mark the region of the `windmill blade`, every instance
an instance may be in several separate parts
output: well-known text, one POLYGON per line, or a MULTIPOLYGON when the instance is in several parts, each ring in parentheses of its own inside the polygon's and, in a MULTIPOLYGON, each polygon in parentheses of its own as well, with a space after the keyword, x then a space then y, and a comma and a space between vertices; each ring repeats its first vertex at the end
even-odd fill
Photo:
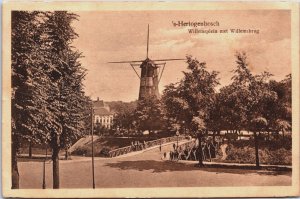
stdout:
POLYGON ((148 28, 147 41, 147 57, 145 58, 148 58, 149 44, 149 25, 148 23, 148 28))
POLYGON ((112 62, 106 62, 109 63, 135 63, 142 62, 145 60, 142 60, 138 61, 126 61, 112 62))
POLYGON ((159 60, 151 60, 154 61, 170 61, 183 60, 187 60, 185 59, 161 59, 159 60))

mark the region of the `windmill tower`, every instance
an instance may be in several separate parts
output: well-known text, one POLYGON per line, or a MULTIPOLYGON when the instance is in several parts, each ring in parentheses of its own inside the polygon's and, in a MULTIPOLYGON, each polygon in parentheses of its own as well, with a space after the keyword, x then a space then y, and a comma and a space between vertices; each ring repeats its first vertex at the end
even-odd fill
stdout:
POLYGON ((129 61, 109 62, 110 63, 129 63, 136 74, 140 80, 139 96, 138 100, 144 99, 148 97, 157 96, 155 97, 159 98, 159 93, 158 86, 160 81, 167 61, 186 60, 184 59, 167 59, 153 60, 149 59, 148 55, 149 49, 149 24, 148 24, 147 45, 147 51, 146 58, 145 60, 133 61, 129 61), (135 68, 135 67, 138 66, 142 69, 141 70, 140 76, 135 68))

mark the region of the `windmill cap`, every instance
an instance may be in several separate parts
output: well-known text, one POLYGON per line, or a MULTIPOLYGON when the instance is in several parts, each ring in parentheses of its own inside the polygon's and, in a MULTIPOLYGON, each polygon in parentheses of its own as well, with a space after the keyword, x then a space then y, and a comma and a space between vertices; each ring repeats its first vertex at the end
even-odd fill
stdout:
POLYGON ((155 62, 148 58, 147 58, 142 62, 141 67, 145 65, 150 65, 155 66, 155 62))

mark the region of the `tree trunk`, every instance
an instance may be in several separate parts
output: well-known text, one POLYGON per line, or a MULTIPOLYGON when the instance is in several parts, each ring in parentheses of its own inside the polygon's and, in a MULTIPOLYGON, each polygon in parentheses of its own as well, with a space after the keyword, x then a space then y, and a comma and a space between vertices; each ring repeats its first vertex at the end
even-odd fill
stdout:
POLYGON ((30 140, 29 145, 29 158, 32 158, 32 142, 30 140))
POLYGON ((65 149, 65 160, 68 160, 69 156, 68 155, 68 149, 65 149))
POLYGON ((59 189, 60 185, 59 180, 59 151, 58 147, 52 149, 52 153, 53 169, 53 189, 59 189))
POLYGON ((259 145, 259 140, 257 134, 257 132, 254 132, 254 137, 255 147, 255 151, 256 163, 256 167, 258 170, 260 166, 259 165, 259 155, 258 151, 259 145))
POLYGON ((202 147, 202 134, 199 133, 198 135, 199 147, 198 145, 199 153, 199 167, 203 167, 204 166, 203 161, 203 156, 202 152, 203 154, 202 147))
POLYGON ((12 178, 12 189, 19 189, 19 175, 17 161, 17 148, 16 143, 15 145, 13 140, 12 145, 12 149, 11 164, 12 168, 11 172, 12 178))
POLYGON ((238 130, 236 130, 238 129, 234 130, 234 140, 235 142, 238 138, 238 130))

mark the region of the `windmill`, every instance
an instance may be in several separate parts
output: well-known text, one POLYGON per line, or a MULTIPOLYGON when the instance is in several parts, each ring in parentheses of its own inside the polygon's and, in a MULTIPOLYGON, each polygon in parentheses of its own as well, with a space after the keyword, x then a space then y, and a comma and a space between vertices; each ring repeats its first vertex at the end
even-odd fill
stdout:
POLYGON ((148 55, 149 49, 149 24, 148 24, 147 45, 147 51, 146 58, 145 60, 133 61, 128 61, 108 62, 109 63, 129 63, 132 68, 140 80, 139 96, 138 100, 144 99, 150 96, 154 96, 159 97, 159 94, 158 85, 160 81, 163 74, 166 63, 166 62, 171 61, 184 60, 186 59, 161 59, 153 60, 149 59, 148 55), (138 66, 141 68, 141 73, 140 76, 135 68, 135 67, 138 66))

